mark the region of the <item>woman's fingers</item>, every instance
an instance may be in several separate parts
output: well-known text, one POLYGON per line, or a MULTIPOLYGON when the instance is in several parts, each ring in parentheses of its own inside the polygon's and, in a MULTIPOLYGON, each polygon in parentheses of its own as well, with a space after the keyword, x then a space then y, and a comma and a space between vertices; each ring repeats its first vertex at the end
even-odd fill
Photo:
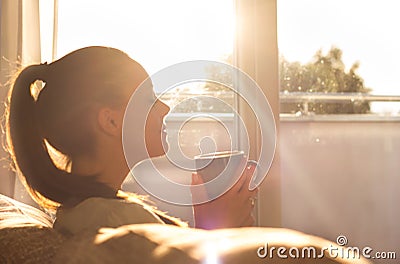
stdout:
POLYGON ((203 183, 204 183, 202 178, 199 174, 195 173, 192 173, 192 180, 191 189, 192 197, 192 201, 206 201, 208 198, 208 194, 206 189, 203 183))
POLYGON ((232 188, 231 190, 234 192, 239 192, 242 190, 248 190, 248 187, 251 179, 256 167, 254 164, 250 164, 248 167, 247 165, 239 179, 232 188))
POLYGON ((247 168, 248 172, 247 174, 246 172, 246 180, 243 187, 245 187, 245 190, 251 192, 257 189, 250 190, 250 183, 252 179, 256 169, 257 165, 258 164, 254 161, 249 161, 246 168, 247 168))
POLYGON ((242 227, 247 227, 256 225, 255 224, 255 216, 254 218, 253 214, 249 214, 242 224, 242 227))
POLYGON ((246 169, 242 176, 244 181, 242 187, 243 188, 240 188, 236 194, 237 196, 237 201, 243 203, 245 207, 246 206, 254 207, 256 198, 258 193, 258 188, 251 190, 248 187, 251 180, 254 172, 256 168, 256 164, 250 164, 246 169))
MULTIPOLYGON (((254 199, 257 194, 257 189, 250 191, 248 187, 252 177, 256 168, 256 164, 249 164, 243 172, 240 178, 230 190, 221 196, 213 200, 200 205, 194 205, 194 214, 196 226, 201 228, 210 229, 218 228, 252 226, 255 222, 253 211, 255 203, 254 199)), ((195 201, 196 199, 205 201, 207 198, 207 192, 203 184, 204 183, 200 175, 194 173, 192 176, 192 195, 195 201)))

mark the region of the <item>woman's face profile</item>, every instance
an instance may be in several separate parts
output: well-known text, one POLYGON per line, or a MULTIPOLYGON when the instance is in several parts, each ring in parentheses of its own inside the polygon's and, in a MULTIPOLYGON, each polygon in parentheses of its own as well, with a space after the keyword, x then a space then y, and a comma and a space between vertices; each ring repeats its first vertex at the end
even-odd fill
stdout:
POLYGON ((134 87, 132 94, 126 94, 126 98, 130 97, 125 107, 125 111, 123 117, 123 124, 122 128, 124 153, 126 150, 130 153, 126 159, 131 160, 133 166, 137 160, 133 157, 137 157, 141 160, 148 158, 161 156, 165 154, 167 150, 166 137, 166 132, 164 120, 165 116, 169 113, 170 109, 167 105, 158 99, 155 93, 151 78, 145 71, 136 72, 136 80, 129 86, 134 87))
MULTIPOLYGON (((165 116, 169 113, 170 109, 167 105, 160 100, 156 99, 152 107, 151 108, 146 120, 145 133, 145 139, 147 151, 150 157, 155 157, 164 155, 167 150, 166 147, 167 147, 166 140, 166 130, 164 120, 165 116)), ((155 99, 155 97, 153 91, 153 95, 155 99)))

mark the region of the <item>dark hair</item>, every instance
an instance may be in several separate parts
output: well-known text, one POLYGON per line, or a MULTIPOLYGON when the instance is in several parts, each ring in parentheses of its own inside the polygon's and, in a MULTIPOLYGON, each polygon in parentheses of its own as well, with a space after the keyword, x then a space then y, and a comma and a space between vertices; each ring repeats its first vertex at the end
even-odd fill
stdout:
POLYGON ((96 180, 96 175, 88 176, 73 175, 67 167, 76 155, 80 155, 94 151, 93 132, 92 126, 96 119, 94 117, 96 107, 104 105, 121 105, 128 100, 129 96, 140 83, 145 70, 136 62, 124 53, 116 49, 103 47, 87 47, 73 52, 50 64, 31 65, 22 70, 17 77, 10 91, 6 114, 6 125, 7 147, 16 166, 22 173, 22 178, 33 198, 41 205, 47 208, 55 208, 60 204, 75 203, 94 196, 109 197, 115 197, 117 191, 96 180), (57 155, 66 158, 68 162, 59 162, 63 159, 56 160, 57 155), (38 87, 38 80, 45 84, 38 87))

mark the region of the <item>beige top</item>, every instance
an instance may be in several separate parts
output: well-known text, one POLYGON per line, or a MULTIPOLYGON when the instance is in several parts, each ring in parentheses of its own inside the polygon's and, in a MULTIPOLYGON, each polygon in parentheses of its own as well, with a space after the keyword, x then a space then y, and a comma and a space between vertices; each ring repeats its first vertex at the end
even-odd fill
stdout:
POLYGON ((150 208, 140 204, 134 203, 121 199, 112 199, 93 197, 85 200, 73 208, 65 208, 57 210, 56 220, 53 227, 60 232, 68 234, 77 234, 86 231, 90 231, 97 232, 98 229, 102 227, 117 227, 129 224, 156 223, 164 223, 156 214, 152 212, 150 208))

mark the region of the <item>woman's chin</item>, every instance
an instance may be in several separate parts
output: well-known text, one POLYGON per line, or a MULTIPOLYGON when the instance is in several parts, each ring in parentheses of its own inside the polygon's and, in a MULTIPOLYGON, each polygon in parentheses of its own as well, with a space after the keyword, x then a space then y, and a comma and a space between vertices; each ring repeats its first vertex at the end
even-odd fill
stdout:
POLYGON ((167 151, 168 151, 168 145, 165 146, 158 149, 154 149, 148 150, 149 157, 152 158, 163 156, 165 156, 167 151))

